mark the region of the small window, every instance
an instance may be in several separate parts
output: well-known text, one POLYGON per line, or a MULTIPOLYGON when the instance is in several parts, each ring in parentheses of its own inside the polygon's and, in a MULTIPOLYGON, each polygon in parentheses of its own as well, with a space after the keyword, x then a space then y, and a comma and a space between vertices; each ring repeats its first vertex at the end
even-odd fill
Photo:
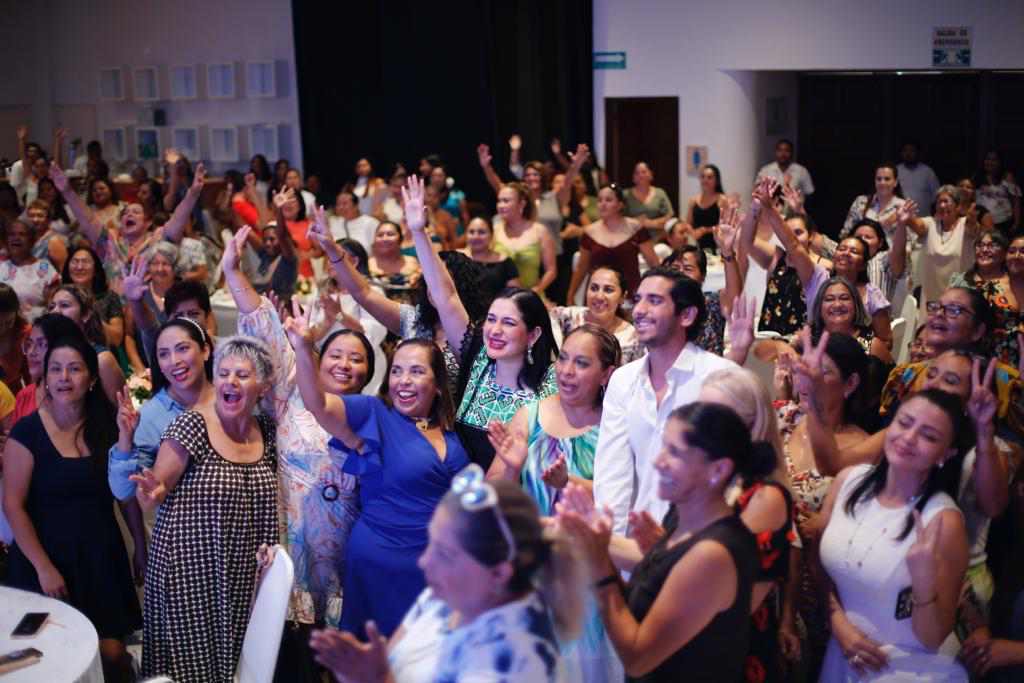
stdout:
POLYGON ((235 97, 235 69, 233 63, 225 63, 221 64, 211 64, 207 66, 207 87, 208 97, 212 99, 229 99, 235 97))
POLYGON ((172 130, 172 147, 176 149, 193 163, 200 159, 199 130, 194 127, 177 127, 172 130))
POLYGON ((159 94, 158 71, 156 67, 142 67, 134 69, 134 100, 142 102, 149 101, 155 101, 159 99, 159 94))
POLYGON ((136 158, 140 161, 159 159, 161 152, 159 138, 159 130, 156 128, 145 128, 141 127, 136 129, 136 158))
POLYGON ((170 74, 171 98, 175 100, 190 100, 198 98, 195 67, 186 65, 187 66, 175 66, 171 67, 170 74))
POLYGON ((109 128, 103 130, 103 146, 104 154, 113 160, 122 161, 127 158, 126 149, 126 129, 123 127, 109 128))
POLYGON ((277 96, 275 80, 275 65, 273 61, 249 62, 247 66, 246 75, 247 96, 253 98, 272 98, 277 96))
POLYGON ((107 101, 120 101, 124 99, 124 91, 122 79, 122 73, 120 68, 100 69, 100 99, 107 101))
POLYGON ((224 127, 220 128, 210 128, 210 160, 217 162, 236 162, 239 160, 238 137, 238 132, 237 128, 231 127, 224 127))

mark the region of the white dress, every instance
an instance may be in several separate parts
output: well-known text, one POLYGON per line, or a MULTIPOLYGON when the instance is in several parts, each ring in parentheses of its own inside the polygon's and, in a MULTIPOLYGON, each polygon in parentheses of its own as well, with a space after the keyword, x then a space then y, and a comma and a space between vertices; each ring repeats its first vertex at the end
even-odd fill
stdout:
POLYGON ((922 315, 928 302, 937 300, 948 287, 950 279, 954 274, 970 270, 973 266, 975 237, 967 230, 965 218, 959 218, 950 232, 943 231, 934 217, 927 217, 922 220, 927 228, 927 233, 919 239, 923 245, 918 260, 915 283, 922 286, 922 294, 920 302, 922 315))
MULTIPOLYGON (((872 465, 862 465, 853 469, 843 484, 820 545, 821 562, 835 585, 841 602, 851 623, 882 646, 889 658, 889 667, 880 671, 860 675, 852 669, 834 637, 830 639, 820 679, 824 683, 873 681, 891 683, 934 681, 952 682, 968 680, 966 672, 951 656, 936 653, 922 645, 913 631, 911 617, 896 619, 895 612, 900 593, 912 585, 905 559, 916 535, 913 530, 902 540, 897 540, 913 507, 888 508, 881 506, 875 497, 858 502, 855 518, 845 513, 845 504, 855 486, 871 471, 872 465)), ((957 508, 953 500, 945 493, 936 493, 925 505, 922 516, 925 526, 940 511, 957 508)))

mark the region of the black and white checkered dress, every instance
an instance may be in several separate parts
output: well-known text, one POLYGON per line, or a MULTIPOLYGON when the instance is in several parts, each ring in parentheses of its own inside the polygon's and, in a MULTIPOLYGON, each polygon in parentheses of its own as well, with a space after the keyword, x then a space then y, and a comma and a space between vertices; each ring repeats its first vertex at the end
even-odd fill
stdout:
POLYGON ((210 442, 204 418, 197 412, 187 410, 175 419, 162 436, 175 441, 187 451, 190 458, 183 476, 160 507, 152 539, 145 582, 143 672, 145 676, 166 675, 182 683, 193 681, 231 681, 239 659, 256 578, 256 553, 260 545, 277 543, 276 461, 275 428, 271 421, 262 415, 257 418, 264 444, 263 459, 251 464, 232 463, 219 455, 210 442))

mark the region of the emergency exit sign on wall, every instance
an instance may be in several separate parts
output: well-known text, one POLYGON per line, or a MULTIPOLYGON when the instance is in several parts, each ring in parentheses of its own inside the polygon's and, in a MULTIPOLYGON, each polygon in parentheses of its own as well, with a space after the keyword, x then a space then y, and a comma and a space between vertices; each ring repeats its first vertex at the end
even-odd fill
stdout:
POLYGON ((624 51, 610 52, 607 51, 603 52, 593 52, 593 69, 618 69, 622 70, 626 69, 626 54, 624 51))

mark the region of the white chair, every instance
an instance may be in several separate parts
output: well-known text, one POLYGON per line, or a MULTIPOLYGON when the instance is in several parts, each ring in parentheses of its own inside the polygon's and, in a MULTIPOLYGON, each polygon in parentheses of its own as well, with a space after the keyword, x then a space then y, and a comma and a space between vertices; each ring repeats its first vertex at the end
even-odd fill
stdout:
POLYGON ((890 327, 891 331, 892 347, 894 350, 902 348, 903 339, 906 332, 906 320, 901 317, 892 320, 890 327))
POLYGON ((282 546, 276 544, 274 560, 259 584, 244 639, 240 658, 235 677, 236 683, 270 683, 273 679, 294 578, 293 562, 282 546))
POLYGON ((900 342, 897 346, 894 335, 894 343, 892 354, 895 359, 897 364, 903 364, 909 362, 910 348, 914 340, 914 334, 918 326, 919 318, 918 300, 911 294, 907 294, 899 317, 905 321, 904 332, 900 342))

